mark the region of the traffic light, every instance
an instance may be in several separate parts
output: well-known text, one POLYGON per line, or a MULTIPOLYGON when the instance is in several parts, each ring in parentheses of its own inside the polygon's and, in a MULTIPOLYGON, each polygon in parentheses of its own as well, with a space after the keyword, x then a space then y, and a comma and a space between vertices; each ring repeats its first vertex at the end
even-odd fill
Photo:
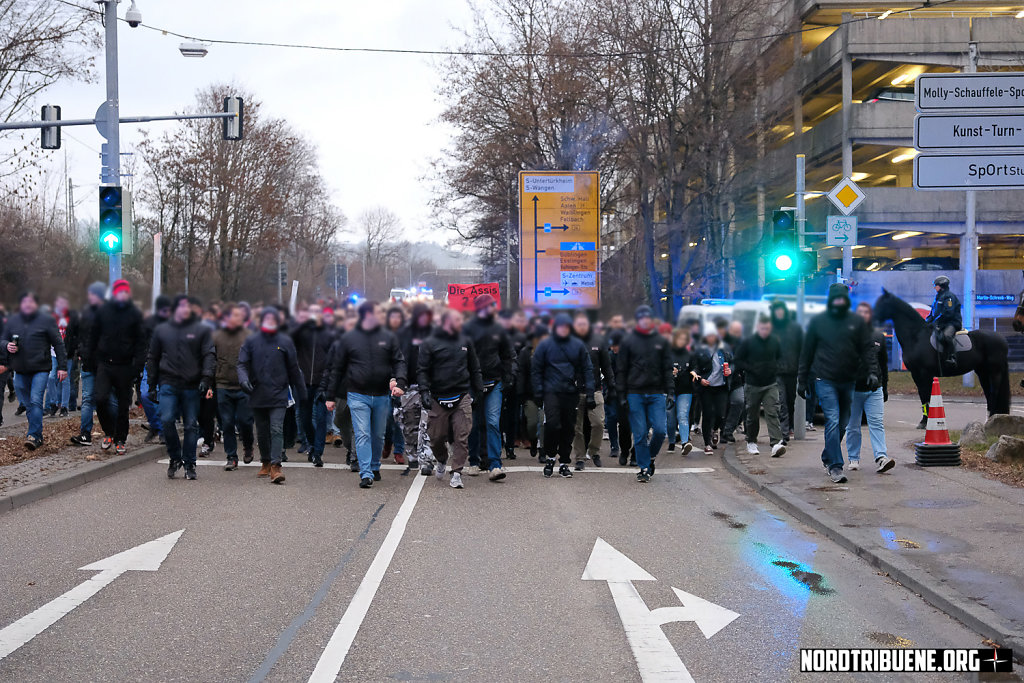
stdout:
POLYGON ((766 256, 766 274, 774 279, 788 278, 798 273, 801 256, 801 253, 792 237, 774 238, 770 251, 766 256))
MULTIPOLYGON (((61 126, 50 126, 41 128, 41 149, 54 150, 61 148, 61 126)), ((61 107, 53 105, 43 105, 41 115, 43 121, 61 121, 61 107)))
POLYGON ((99 190, 100 213, 99 218, 99 247, 102 252, 110 254, 118 254, 122 252, 123 242, 122 236, 123 224, 123 199, 121 186, 113 185, 102 185, 99 190))
POLYGON ((773 238, 777 240, 782 238, 791 239, 795 244, 797 235, 795 211, 790 210, 775 210, 772 215, 773 233, 773 238))
POLYGON ((236 115, 231 118, 223 118, 222 138, 225 140, 236 141, 243 139, 243 128, 244 106, 242 97, 224 97, 224 113, 231 113, 236 115))

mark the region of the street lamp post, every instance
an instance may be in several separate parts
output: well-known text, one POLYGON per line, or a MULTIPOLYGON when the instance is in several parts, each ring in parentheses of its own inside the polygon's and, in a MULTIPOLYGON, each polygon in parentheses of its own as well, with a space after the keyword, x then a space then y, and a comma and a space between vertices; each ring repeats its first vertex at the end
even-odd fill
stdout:
MULTIPOLYGON (((117 0, 101 0, 104 7, 105 39, 105 60, 106 100, 101 109, 105 117, 106 127, 105 136, 108 141, 102 145, 102 162, 101 177, 104 184, 120 185, 119 112, 118 60, 117 23, 117 0)), ((121 253, 111 253, 108 258, 108 276, 111 283, 121 278, 121 253)))

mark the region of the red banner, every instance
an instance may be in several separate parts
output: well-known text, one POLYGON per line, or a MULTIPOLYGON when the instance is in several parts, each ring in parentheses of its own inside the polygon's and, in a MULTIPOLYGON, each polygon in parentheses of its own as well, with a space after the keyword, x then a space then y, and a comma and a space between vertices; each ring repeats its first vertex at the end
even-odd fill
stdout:
POLYGON ((447 284, 448 306, 456 310, 467 312, 474 311, 473 299, 482 294, 490 294, 495 300, 497 307, 500 308, 500 302, 499 283, 493 281, 492 283, 470 284, 447 284))

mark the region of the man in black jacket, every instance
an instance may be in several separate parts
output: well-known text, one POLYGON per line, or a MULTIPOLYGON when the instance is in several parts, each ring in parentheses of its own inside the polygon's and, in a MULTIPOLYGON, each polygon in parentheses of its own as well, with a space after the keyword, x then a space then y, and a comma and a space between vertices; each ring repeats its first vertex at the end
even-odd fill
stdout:
POLYGON ((540 343, 533 355, 531 371, 534 394, 542 397, 545 418, 544 433, 545 477, 552 476, 556 454, 560 461, 559 473, 562 478, 572 478, 570 466, 577 413, 582 394, 585 409, 592 410, 596 408, 594 371, 591 362, 591 357, 586 345, 572 334, 572 320, 567 314, 561 313, 555 317, 552 335, 540 343))
POLYGON ((895 461, 887 456, 884 422, 884 404, 888 399, 888 362, 884 332, 873 327, 873 310, 868 302, 860 302, 856 309, 856 314, 864 320, 871 330, 871 346, 876 358, 881 380, 881 386, 871 390, 868 384, 869 368, 864 364, 859 365, 854 390, 850 417, 846 433, 846 442, 850 470, 858 470, 860 466, 860 455, 862 438, 861 429, 862 415, 866 416, 870 440, 877 472, 881 474, 890 470, 895 466, 895 461))
POLYGON ((654 324, 652 309, 644 304, 636 310, 636 328, 623 341, 619 348, 618 361, 615 369, 616 391, 620 401, 628 406, 629 419, 637 462, 640 468, 637 479, 641 483, 648 482, 655 469, 655 459, 667 435, 666 395, 673 391, 674 383, 669 342, 659 335, 654 324))
POLYGON ((321 306, 313 304, 307 308, 308 319, 291 332, 300 368, 307 383, 304 400, 298 401, 299 420, 301 425, 300 439, 307 452, 307 459, 317 467, 322 467, 322 459, 327 431, 328 412, 325 406, 326 398, 318 395, 318 388, 328 367, 329 353, 334 340, 334 332, 323 323, 321 306))
POLYGON ((243 342, 238 359, 238 379, 242 390, 247 393, 254 417, 257 442, 261 458, 261 467, 256 477, 269 477, 272 483, 281 485, 285 480, 282 470, 284 446, 284 424, 288 406, 289 386, 296 394, 296 398, 303 400, 308 386, 298 363, 296 349, 290 337, 280 331, 280 321, 275 307, 265 307, 259 317, 260 331, 251 335, 243 342))
POLYGON ((19 312, 9 318, 4 330, 4 339, 0 341, 0 375, 7 368, 13 369, 15 386, 21 404, 27 407, 28 431, 24 446, 32 452, 43 444, 42 433, 43 401, 51 366, 51 347, 55 354, 58 369, 57 376, 58 381, 64 381, 67 377, 66 365, 67 361, 65 347, 54 318, 39 311, 38 297, 33 291, 27 291, 19 296, 19 312))
MULTIPOLYGON (((101 282, 95 282, 87 288, 87 303, 80 313, 78 327, 80 342, 78 346, 81 392, 80 433, 70 439, 73 444, 83 446, 93 445, 91 436, 94 425, 94 414, 96 407, 94 386, 97 367, 95 356, 91 355, 88 344, 98 312, 105 299, 106 285, 101 282)), ((143 347, 148 350, 148 339, 143 347)))
POLYGON ((848 288, 844 284, 836 283, 829 287, 826 311, 816 316, 809 325, 802 350, 797 389, 799 395, 806 397, 809 380, 813 380, 817 397, 826 417, 824 447, 821 459, 833 483, 844 483, 848 480, 843 472, 844 459, 841 448, 843 434, 849 421, 856 377, 861 363, 867 370, 865 385, 871 392, 879 387, 877 356, 871 341, 871 326, 851 311, 848 288))
POLYGON ((200 396, 205 395, 212 398, 216 366, 216 353, 210 327, 204 324, 194 313, 188 296, 179 294, 174 300, 171 319, 156 326, 152 337, 146 371, 149 379, 149 399, 160 404, 161 418, 169 461, 168 477, 173 479, 178 469, 184 465, 186 479, 195 481, 196 446, 199 434, 198 420, 200 396), (179 438, 175 424, 180 416, 183 422, 184 443, 179 438))
POLYGON ((142 373, 147 351, 142 313, 132 303, 130 285, 125 279, 114 281, 112 289, 112 299, 104 303, 98 310, 87 341, 88 355, 96 361, 96 372, 94 389, 96 406, 104 436, 102 447, 105 451, 113 444, 118 455, 125 455, 129 424, 129 416, 135 379, 142 373), (116 404, 112 402, 112 393, 116 404))
POLYGON ((370 488, 374 481, 380 481, 380 463, 392 397, 401 397, 406 383, 406 363, 396 336, 382 327, 373 302, 364 302, 358 309, 359 321, 355 329, 341 338, 335 348, 330 371, 326 374, 322 387, 328 411, 335 409, 335 400, 343 384, 347 390, 347 400, 352 419, 355 445, 360 471, 360 488, 370 488))
POLYGON ((793 437, 796 419, 803 419, 804 416, 795 416, 796 383, 803 338, 803 331, 793 317, 784 301, 777 299, 771 303, 771 313, 772 333, 780 342, 781 354, 778 365, 777 384, 779 389, 780 423, 785 442, 793 437))
POLYGON ((495 319, 496 301, 490 294, 481 294, 474 299, 475 317, 465 324, 464 332, 473 343, 480 363, 484 389, 482 394, 474 400, 474 413, 473 428, 469 440, 470 475, 499 471, 503 474, 501 455, 502 448, 500 424, 503 387, 510 383, 515 370, 515 362, 511 341, 507 332, 495 319))
POLYGON ((216 384, 215 395, 221 424, 226 461, 224 469, 229 472, 238 468, 237 445, 240 434, 244 450, 243 461, 247 464, 252 462, 254 441, 253 431, 254 419, 249 397, 241 388, 238 373, 239 357, 242 345, 250 335, 248 327, 248 309, 237 304, 230 304, 223 310, 223 327, 212 334, 217 357, 215 378, 216 384))
POLYGON ((605 403, 603 391, 606 387, 613 390, 615 383, 610 354, 603 337, 592 330, 590 320, 585 312, 578 312, 573 321, 573 334, 582 341, 589 353, 594 377, 594 409, 588 408, 586 395, 580 393, 573 445, 576 461, 575 470, 584 470, 586 457, 590 457, 595 467, 601 467, 600 452, 603 437, 605 417, 605 403), (590 434, 589 445, 583 427, 589 418, 590 434))
POLYGON ((434 331, 432 323, 432 313, 426 304, 418 303, 413 306, 411 318, 398 334, 401 347, 411 377, 416 377, 416 383, 411 384, 401 398, 401 422, 404 435, 407 468, 405 473, 419 469, 424 477, 432 473, 433 467, 428 428, 427 412, 421 403, 418 375, 412 375, 418 370, 418 350, 434 331))
POLYGON ((772 333, 771 318, 761 315, 757 321, 755 334, 742 341, 735 351, 734 359, 737 371, 743 375, 745 382, 745 405, 746 411, 745 432, 748 454, 755 455, 759 454, 757 443, 760 423, 760 410, 763 405, 772 457, 780 457, 786 451, 780 426, 778 410, 778 387, 776 381, 781 350, 780 342, 772 333))
MULTIPOLYGON (((146 444, 158 439, 162 441, 162 429, 159 406, 149 398, 157 386, 150 383, 148 370, 143 373, 140 384, 140 391, 142 398, 142 405, 149 426, 149 430, 145 439, 146 444)), ((168 296, 160 295, 155 298, 153 313, 145 319, 144 324, 147 336, 147 349, 151 345, 153 334, 157 326, 171 319, 172 301, 168 296)))
POLYGON ((471 392, 480 393, 483 387, 478 360, 472 343, 461 333, 463 321, 462 313, 448 309, 442 314, 440 327, 419 345, 417 356, 417 386, 419 390, 419 401, 428 413, 428 430, 436 466, 434 473, 438 480, 443 480, 448 462, 448 441, 452 442, 451 475, 449 485, 457 489, 463 488, 461 473, 468 459, 468 439, 472 424, 471 392))

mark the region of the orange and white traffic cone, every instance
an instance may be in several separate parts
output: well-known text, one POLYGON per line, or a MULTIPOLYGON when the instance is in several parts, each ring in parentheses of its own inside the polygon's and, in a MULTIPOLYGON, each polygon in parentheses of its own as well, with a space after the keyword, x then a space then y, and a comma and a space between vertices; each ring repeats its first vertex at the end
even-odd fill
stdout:
POLYGON ((924 442, 915 444, 916 463, 921 466, 957 466, 961 465, 960 456, 960 446, 951 442, 945 418, 945 413, 941 395, 939 380, 936 376, 933 380, 932 392, 928 407, 926 433, 924 442))

